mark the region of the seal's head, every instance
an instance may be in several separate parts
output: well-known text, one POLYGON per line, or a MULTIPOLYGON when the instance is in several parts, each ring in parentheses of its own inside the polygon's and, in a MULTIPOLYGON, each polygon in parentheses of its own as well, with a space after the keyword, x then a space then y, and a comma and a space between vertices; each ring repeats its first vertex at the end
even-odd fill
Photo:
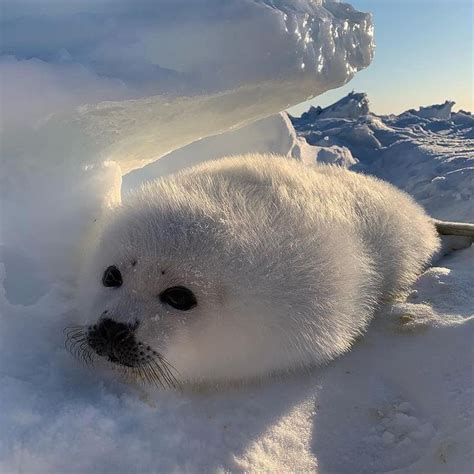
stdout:
MULTIPOLYGON (((81 313, 85 315, 86 330, 71 333, 69 339, 75 347, 81 347, 84 357, 108 361, 144 379, 158 380, 169 386, 175 378, 182 382, 202 382, 247 379, 326 362, 347 350, 356 336, 363 332, 371 316, 383 282, 391 278, 398 260, 387 258, 379 273, 387 268, 387 279, 375 271, 372 255, 385 255, 380 248, 392 233, 382 229, 384 237, 378 241, 377 254, 364 249, 372 242, 366 237, 357 235, 361 228, 360 210, 371 205, 369 186, 358 186, 367 190, 367 205, 359 204, 360 197, 354 192, 354 206, 348 206, 350 188, 332 168, 326 174, 277 157, 245 157, 220 160, 199 166, 145 186, 112 211, 104 224, 98 244, 87 267, 80 294, 81 313)), ((351 174, 346 180, 357 182, 366 178, 351 174)), ((374 182, 376 200, 383 190, 374 182)))
MULTIPOLYGON (((317 271, 327 264, 325 256, 318 253, 317 232, 308 230, 303 208, 290 209, 286 212, 299 212, 301 221, 297 229, 288 220, 278 189, 271 189, 270 177, 264 180, 251 170, 218 169, 214 172, 202 166, 189 173, 181 173, 143 187, 111 212, 103 227, 99 243, 87 266, 80 294, 80 303, 86 318, 86 334, 77 337, 87 349, 86 357, 105 360, 145 375, 149 366, 154 365, 154 373, 168 372, 181 381, 201 382, 250 378, 309 364, 316 351, 325 360, 325 347, 333 342, 329 334, 323 341, 310 335, 316 324, 312 312, 318 288, 324 277, 317 271)), ((328 293, 325 289, 317 304, 323 306, 328 293)), ((318 328, 324 332, 326 325, 323 321, 318 328)))
POLYGON ((298 288, 276 287, 286 281, 283 274, 271 274, 278 271, 276 261, 270 264, 268 252, 262 245, 269 236, 248 235, 259 232, 258 226, 244 228, 228 214, 225 218, 218 202, 214 210, 204 209, 198 201, 187 198, 181 202, 171 199, 162 182, 145 189, 114 210, 105 226, 98 246, 88 266, 81 296, 87 320, 86 338, 89 356, 106 360, 146 374, 150 364, 159 366, 169 380, 161 380, 167 385, 174 375, 180 381, 201 381, 244 378, 264 374, 281 367, 283 342, 276 335, 279 316, 291 304, 287 296, 289 290, 297 297, 298 288))

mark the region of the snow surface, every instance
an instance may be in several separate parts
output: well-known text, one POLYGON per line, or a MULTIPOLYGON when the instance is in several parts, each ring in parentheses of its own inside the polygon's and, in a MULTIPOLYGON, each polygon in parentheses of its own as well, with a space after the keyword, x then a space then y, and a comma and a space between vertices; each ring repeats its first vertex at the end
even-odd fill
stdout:
POLYGON ((147 393, 123 384, 112 374, 99 374, 79 365, 64 348, 63 329, 71 318, 82 245, 105 205, 120 199, 122 190, 207 157, 243 151, 275 151, 308 162, 331 162, 380 176, 411 192, 436 217, 473 220, 473 118, 468 112, 451 113, 452 106, 433 107, 389 117, 371 115, 366 100, 355 95, 316 117, 295 122, 304 143, 281 110, 345 83, 373 58, 373 29, 370 17, 331 0, 120 0, 6 0, 1 4, 2 52, 0 60, 2 115, 0 302, 0 473, 83 473, 271 471, 364 472, 472 472, 473 423, 472 348, 474 256, 472 246, 444 258, 421 276, 408 300, 387 306, 349 354, 324 368, 255 386, 200 393, 147 393), (163 156, 163 161, 132 173, 163 156))
POLYGON ((474 116, 467 112, 451 112, 454 103, 447 101, 443 104, 420 108, 420 111, 410 110, 399 115, 377 116, 369 111, 367 95, 361 93, 352 93, 328 108, 319 110, 314 108, 299 118, 291 118, 297 131, 312 146, 333 147, 348 147, 357 163, 350 163, 352 169, 373 174, 394 184, 414 196, 428 211, 432 216, 441 219, 474 222, 474 116), (360 114, 354 114, 354 110, 365 111, 360 114))
MULTIPOLYGON (((474 246, 443 257, 422 274, 406 301, 393 301, 380 311, 366 334, 349 353, 327 366, 279 380, 267 380, 258 385, 207 393, 143 392, 120 382, 113 374, 99 374, 78 364, 63 347, 63 329, 71 313, 74 288, 69 281, 56 279, 52 288, 40 288, 41 275, 30 275, 28 263, 22 262, 21 256, 11 252, 3 254, 0 332, 2 355, 0 362, 0 473, 242 472, 246 471, 344 473, 471 473, 473 465, 474 409, 473 348, 474 316, 474 246), (22 287, 15 287, 20 275, 22 287)), ((410 113, 397 117, 362 116, 355 119, 343 118, 295 120, 302 135, 323 145, 306 147, 304 156, 293 155, 295 159, 318 160, 322 149, 336 158, 348 149, 359 162, 346 165, 380 175, 412 192, 436 217, 472 218, 474 191, 470 172, 474 158, 472 143, 473 118, 468 114, 453 114, 449 120, 423 119, 410 113), (444 178, 443 196, 462 196, 458 199, 442 199, 430 184, 444 178)), ((283 114, 226 135, 198 142, 173 155, 183 166, 195 149, 200 161, 210 147, 216 156, 228 153, 230 145, 243 152, 243 141, 261 151, 269 149, 290 155, 302 143, 283 114)), ((123 179, 129 188, 146 179, 173 171, 167 166, 152 165, 123 179)))

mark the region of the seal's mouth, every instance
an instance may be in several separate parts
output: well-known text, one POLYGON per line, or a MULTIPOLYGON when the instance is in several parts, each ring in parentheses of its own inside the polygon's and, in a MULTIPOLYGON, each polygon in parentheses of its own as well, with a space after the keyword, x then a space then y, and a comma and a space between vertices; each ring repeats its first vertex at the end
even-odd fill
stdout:
POLYGON ((131 375, 145 383, 167 387, 179 388, 179 383, 176 376, 177 371, 165 358, 151 347, 137 340, 135 334, 138 324, 128 325, 114 321, 109 318, 104 318, 97 325, 89 326, 78 326, 65 328, 66 337, 65 346, 70 353, 87 365, 92 366, 97 359, 105 360, 111 363, 112 367, 117 368, 127 375, 131 375))

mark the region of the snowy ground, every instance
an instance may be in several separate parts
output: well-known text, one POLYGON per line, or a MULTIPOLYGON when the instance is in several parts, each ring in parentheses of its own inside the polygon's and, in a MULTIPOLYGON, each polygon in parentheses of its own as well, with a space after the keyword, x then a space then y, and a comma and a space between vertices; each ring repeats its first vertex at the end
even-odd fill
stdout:
POLYGON ((451 113, 452 102, 405 112, 398 116, 377 116, 370 113, 367 95, 353 93, 326 109, 318 110, 314 108, 298 119, 293 119, 296 129, 311 145, 322 146, 327 156, 335 146, 334 158, 325 160, 318 155, 318 161, 336 162, 338 157, 355 170, 372 174, 390 182, 412 194, 434 217, 447 220, 466 220, 474 223, 474 116, 464 112, 451 113))
MULTIPOLYGON (((33 294, 29 305, 15 303, 16 292, 2 266, 0 337, 2 356, 0 363, 0 473, 85 473, 177 472, 314 471, 321 473, 470 473, 473 469, 473 417, 474 247, 443 257, 421 276, 407 300, 393 303, 382 310, 363 337, 348 354, 325 367, 281 380, 267 380, 259 386, 229 389, 218 393, 140 393, 109 375, 96 373, 78 364, 63 347, 62 329, 70 314, 73 290, 68 281, 59 281, 39 298, 33 294)), ((436 118, 421 118, 414 111, 395 118, 370 116, 365 96, 349 97, 329 111, 310 114, 295 122, 298 130, 314 147, 305 146, 284 117, 272 117, 282 143, 253 143, 254 148, 263 151, 271 148, 306 161, 332 161, 383 177, 412 193, 436 217, 474 221, 473 157, 474 119, 465 113, 436 118)), ((167 168, 157 166, 147 174, 125 177, 128 188, 151 176, 166 174, 167 168)), ((25 272, 17 255, 4 255, 14 272, 25 272)), ((201 143, 201 156, 217 142, 201 143)), ((266 123, 254 125, 260 132, 266 123)))

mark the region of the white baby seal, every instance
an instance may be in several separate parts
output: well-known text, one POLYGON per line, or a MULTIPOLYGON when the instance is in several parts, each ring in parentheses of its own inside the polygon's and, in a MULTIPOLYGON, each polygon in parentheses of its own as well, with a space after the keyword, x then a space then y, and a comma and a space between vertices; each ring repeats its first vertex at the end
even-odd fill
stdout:
POLYGON ((247 379, 324 363, 348 350, 356 337, 364 332, 381 300, 408 288, 440 244, 430 217, 407 194, 380 180, 333 166, 306 166, 296 161, 271 155, 247 155, 208 162, 145 185, 112 211, 104 225, 98 245, 88 265, 80 297, 88 324, 69 333, 68 341, 76 348, 80 340, 83 359, 107 360, 132 372, 145 381, 174 385, 176 381, 195 383, 247 379))

